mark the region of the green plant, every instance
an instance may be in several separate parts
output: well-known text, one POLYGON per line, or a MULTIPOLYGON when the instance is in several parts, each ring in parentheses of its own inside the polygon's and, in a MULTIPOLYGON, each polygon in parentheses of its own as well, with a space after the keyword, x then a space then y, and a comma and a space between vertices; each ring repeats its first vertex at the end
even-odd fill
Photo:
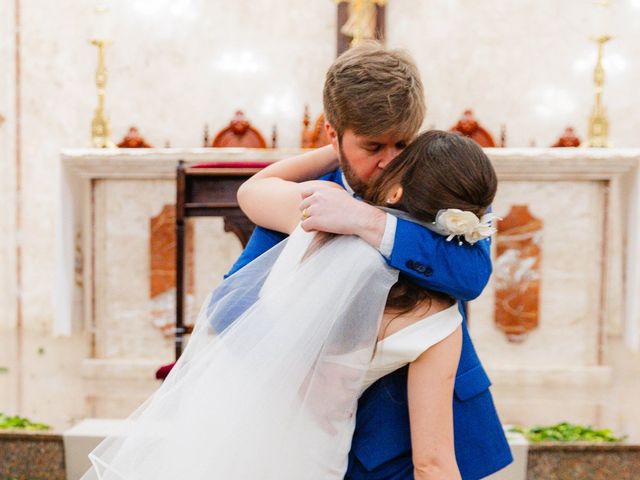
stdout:
POLYGON ((585 426, 563 422, 555 425, 547 426, 536 426, 529 428, 518 426, 513 427, 508 431, 521 433, 531 442, 553 441, 560 442, 574 442, 578 441, 597 442, 622 442, 627 436, 616 437, 610 429, 594 429, 590 426, 585 426))
POLYGON ((42 423, 33 422, 26 418, 18 416, 9 416, 5 414, 0 412, 0 429, 16 429, 31 430, 35 431, 40 430, 49 430, 50 426, 46 424, 42 423))

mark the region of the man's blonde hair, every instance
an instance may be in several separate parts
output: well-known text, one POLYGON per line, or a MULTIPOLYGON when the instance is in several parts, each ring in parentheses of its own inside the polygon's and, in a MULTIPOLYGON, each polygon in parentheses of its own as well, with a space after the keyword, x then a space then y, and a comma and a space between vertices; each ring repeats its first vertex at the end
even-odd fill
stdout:
POLYGON ((391 131, 413 135, 419 130, 426 112, 423 87, 417 67, 411 58, 405 51, 387 49, 375 42, 367 42, 344 52, 336 60, 327 71, 323 94, 325 118, 337 132, 340 140, 346 129, 351 129, 355 134, 373 136, 384 134, 391 131))

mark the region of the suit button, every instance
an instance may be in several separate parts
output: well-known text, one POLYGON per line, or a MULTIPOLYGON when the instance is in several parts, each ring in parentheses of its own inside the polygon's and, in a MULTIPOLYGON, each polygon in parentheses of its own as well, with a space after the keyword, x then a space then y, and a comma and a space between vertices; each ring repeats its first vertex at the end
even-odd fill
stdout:
POLYGON ((424 265, 416 262, 414 264, 414 269, 419 273, 425 273, 425 272, 427 269, 428 268, 424 265))
POLYGON ((424 275, 427 276, 431 276, 433 273, 433 269, 430 267, 426 267, 425 272, 424 270, 424 275))
POLYGON ((405 265, 407 265, 405 266, 411 269, 414 269, 414 262, 412 260, 408 260, 405 265))

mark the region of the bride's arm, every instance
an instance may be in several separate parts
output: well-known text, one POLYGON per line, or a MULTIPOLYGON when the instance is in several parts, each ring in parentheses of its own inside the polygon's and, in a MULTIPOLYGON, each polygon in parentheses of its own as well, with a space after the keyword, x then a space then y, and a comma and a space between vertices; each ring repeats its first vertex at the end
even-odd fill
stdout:
POLYGON ((462 330, 460 326, 453 333, 427 350, 416 360, 410 364, 408 376, 408 396, 414 475, 416 480, 450 480, 461 479, 455 456, 453 425, 453 393, 455 380, 462 344, 462 330))
POLYGON ((335 183, 313 180, 325 174, 334 170, 338 167, 338 158, 331 144, 321 148, 290 158, 273 163, 256 174, 248 180, 238 189, 237 196, 239 206, 252 222, 263 227, 285 233, 290 233, 300 221, 301 214, 299 208, 302 192, 311 187, 340 187, 335 183))

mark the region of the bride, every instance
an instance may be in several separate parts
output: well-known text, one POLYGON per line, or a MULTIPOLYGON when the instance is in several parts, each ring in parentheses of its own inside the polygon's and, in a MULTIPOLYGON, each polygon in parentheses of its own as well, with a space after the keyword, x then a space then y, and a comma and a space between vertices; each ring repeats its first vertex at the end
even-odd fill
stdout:
MULTIPOLYGON (((374 381, 409 363, 408 392, 415 479, 460 478, 454 455, 452 404, 453 387, 461 348, 461 316, 456 303, 445 295, 415 287, 390 267, 374 247, 358 237, 307 232, 314 215, 313 197, 300 198, 311 187, 315 195, 344 193, 333 183, 318 181, 296 183, 335 169, 335 159, 319 150, 269 166, 242 186, 237 196, 242 209, 255 223, 291 236, 225 280, 204 303, 186 350, 162 386, 129 417, 125 434, 107 438, 89 455, 93 466, 83 477, 107 480, 194 479, 242 480, 247 479, 298 480, 342 479, 345 474, 359 395, 374 381), (425 462, 421 456, 426 450, 437 463, 425 462)), ((449 132, 424 132, 391 163, 368 190, 363 199, 391 213, 422 224, 453 241, 475 243, 492 235, 491 214, 485 214, 496 190, 495 173, 487 157, 473 141, 449 132)))

